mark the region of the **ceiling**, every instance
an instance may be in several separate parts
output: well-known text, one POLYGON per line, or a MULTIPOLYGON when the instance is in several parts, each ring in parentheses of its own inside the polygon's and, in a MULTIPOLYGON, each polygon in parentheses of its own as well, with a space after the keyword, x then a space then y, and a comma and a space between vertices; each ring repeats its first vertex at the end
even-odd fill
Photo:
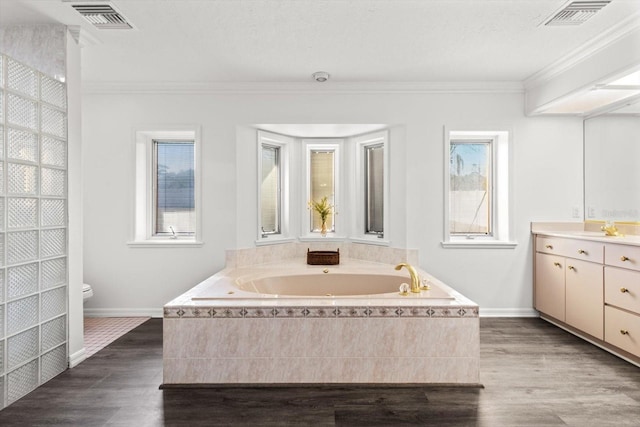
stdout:
POLYGON ((0 0, 0 26, 27 23, 61 23, 67 25, 80 25, 84 34, 94 41, 83 48, 82 59, 83 81, 91 82, 309 82, 314 71, 328 71, 333 82, 519 82, 559 60, 631 17, 640 15, 640 0, 614 0, 595 16, 580 26, 558 27, 539 25, 567 2, 563 0, 207 0, 115 0, 111 2, 134 26, 134 30, 98 30, 86 22, 65 0, 0 0))

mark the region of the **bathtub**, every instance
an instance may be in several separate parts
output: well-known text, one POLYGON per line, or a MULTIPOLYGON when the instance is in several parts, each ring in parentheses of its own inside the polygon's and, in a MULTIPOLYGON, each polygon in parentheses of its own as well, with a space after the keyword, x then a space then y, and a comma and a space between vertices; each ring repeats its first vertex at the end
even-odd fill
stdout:
POLYGON ((326 383, 378 383, 479 384, 479 330, 478 305, 424 271, 417 270, 423 282, 429 285, 430 290, 406 295, 399 294, 399 284, 411 282, 407 271, 394 271, 394 265, 344 259, 339 266, 309 266, 298 260, 222 270, 164 306, 163 387, 221 384, 326 383))

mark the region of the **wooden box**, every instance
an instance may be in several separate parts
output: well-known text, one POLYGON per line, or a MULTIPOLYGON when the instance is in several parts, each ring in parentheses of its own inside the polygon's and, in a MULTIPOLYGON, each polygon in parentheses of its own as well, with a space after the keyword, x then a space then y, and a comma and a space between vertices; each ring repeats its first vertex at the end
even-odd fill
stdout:
POLYGON ((310 251, 308 248, 307 257, 307 264, 312 265, 335 265, 339 264, 339 249, 335 251, 310 251))

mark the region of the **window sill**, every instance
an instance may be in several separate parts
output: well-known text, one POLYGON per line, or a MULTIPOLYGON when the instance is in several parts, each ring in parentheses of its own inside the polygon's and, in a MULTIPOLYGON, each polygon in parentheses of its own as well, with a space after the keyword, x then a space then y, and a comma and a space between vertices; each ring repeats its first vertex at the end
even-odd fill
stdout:
POLYGON ((361 244, 365 244, 381 246, 390 246, 391 242, 388 240, 377 238, 357 237, 354 237, 350 238, 350 242, 361 244))
POLYGON ((189 247, 202 247, 205 243, 201 241, 189 240, 166 240, 156 240, 134 241, 127 242, 127 246, 134 248, 160 248, 158 247, 166 248, 189 247))
POLYGON ((260 239, 255 241, 255 245, 258 246, 265 246, 278 244, 289 243, 297 241, 297 239, 290 237, 274 237, 270 236, 270 237, 260 239))
POLYGON ((477 240, 467 240, 463 241, 445 241, 441 242, 442 247, 446 249, 455 249, 459 248, 472 249, 513 249, 517 246, 517 242, 513 241, 491 241, 487 240, 483 241, 477 240))
POLYGON ((299 237, 299 241, 304 242, 320 242, 325 241, 338 242, 342 242, 346 240, 346 236, 340 236, 330 233, 329 233, 323 238, 318 232, 316 236, 312 234, 304 236, 299 237))

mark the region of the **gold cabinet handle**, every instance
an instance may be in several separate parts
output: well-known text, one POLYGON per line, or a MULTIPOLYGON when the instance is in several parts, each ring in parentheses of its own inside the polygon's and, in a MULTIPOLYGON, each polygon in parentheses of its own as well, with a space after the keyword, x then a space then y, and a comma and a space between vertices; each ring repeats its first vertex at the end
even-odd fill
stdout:
POLYGON ((561 264, 558 262, 554 262, 554 266, 559 267, 561 267, 561 264))
POLYGON ((630 291, 627 288, 623 287, 621 287, 620 290, 621 293, 627 293, 630 291))
POLYGON ((588 254, 585 250, 579 249, 578 252, 578 254, 583 254, 588 255, 588 254))
POLYGON ((620 260, 624 262, 629 260, 629 258, 625 256, 622 256, 621 255, 620 260))
POLYGON ((546 245, 545 248, 549 249, 553 249, 553 246, 551 245, 546 245))
POLYGON ((576 271, 576 268, 574 266, 570 265, 569 264, 568 269, 571 270, 576 271))
POLYGON ((623 335, 629 335, 629 334, 628 330, 621 329, 620 332, 623 335))

